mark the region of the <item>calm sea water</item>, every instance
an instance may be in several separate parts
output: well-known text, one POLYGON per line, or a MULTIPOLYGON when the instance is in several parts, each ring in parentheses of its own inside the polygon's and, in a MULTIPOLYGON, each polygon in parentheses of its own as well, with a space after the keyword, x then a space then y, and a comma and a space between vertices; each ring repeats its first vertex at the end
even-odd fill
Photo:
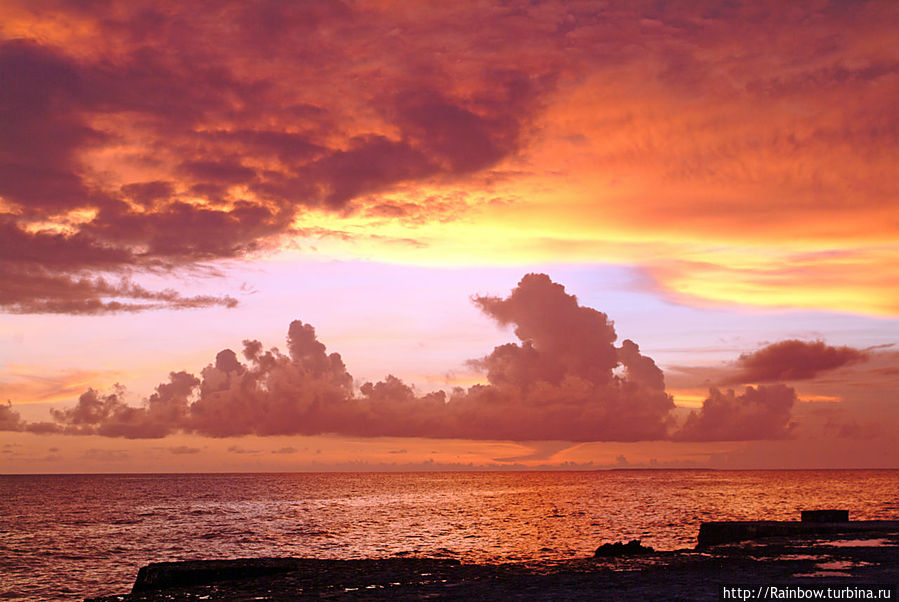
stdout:
POLYGON ((797 519, 801 508, 848 507, 852 519, 899 519, 899 471, 650 471, 490 473, 351 473, 0 476, 0 598, 71 599, 129 591, 139 567, 153 561, 264 556, 301 556, 327 558, 389 557, 398 554, 454 557, 466 561, 493 562, 588 557, 601 542, 638 539, 661 550, 693 546, 701 521, 736 519, 797 519))

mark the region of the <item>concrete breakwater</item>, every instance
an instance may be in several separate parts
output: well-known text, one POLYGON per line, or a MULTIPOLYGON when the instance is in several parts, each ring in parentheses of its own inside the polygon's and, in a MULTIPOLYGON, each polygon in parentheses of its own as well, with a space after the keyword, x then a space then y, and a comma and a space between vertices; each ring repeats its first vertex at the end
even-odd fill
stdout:
POLYGON ((848 510, 813 510, 801 512, 801 521, 718 521, 702 523, 697 540, 697 550, 703 550, 715 545, 773 537, 805 537, 829 534, 875 532, 886 532, 899 530, 899 521, 879 520, 850 521, 848 510))

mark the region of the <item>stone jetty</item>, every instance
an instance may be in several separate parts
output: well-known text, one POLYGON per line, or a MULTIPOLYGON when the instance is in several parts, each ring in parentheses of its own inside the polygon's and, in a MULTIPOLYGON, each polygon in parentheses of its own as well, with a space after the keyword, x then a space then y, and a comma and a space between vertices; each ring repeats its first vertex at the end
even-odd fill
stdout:
POLYGON ((701 523, 696 549, 703 550, 715 545, 773 537, 806 537, 815 535, 888 531, 899 531, 899 521, 877 520, 850 521, 848 510, 802 510, 800 521, 718 521, 701 523))

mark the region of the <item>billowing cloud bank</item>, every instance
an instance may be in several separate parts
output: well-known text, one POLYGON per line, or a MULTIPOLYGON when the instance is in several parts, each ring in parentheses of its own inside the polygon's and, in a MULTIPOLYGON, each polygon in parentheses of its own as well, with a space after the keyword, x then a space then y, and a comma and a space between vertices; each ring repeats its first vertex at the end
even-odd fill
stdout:
POLYGON ((723 393, 717 389, 711 389, 709 397, 704 401, 700 411, 691 412, 681 430, 674 434, 674 440, 691 441, 778 439, 787 436, 792 425, 789 424, 792 408, 797 399, 795 391, 791 387, 781 384, 767 386, 747 387, 744 393, 738 395, 731 389, 723 393))
POLYGON ((286 354, 276 349, 265 350, 259 341, 245 340, 240 355, 226 348, 197 376, 184 371, 173 372, 139 408, 124 403, 122 388, 105 394, 88 389, 73 408, 52 411, 53 422, 25 423, 9 405, 0 407, 0 429, 41 433, 91 434, 131 438, 159 438, 179 431, 215 437, 246 435, 333 434, 368 437, 381 436, 482 439, 594 441, 767 439, 787 436, 795 391, 785 385, 750 387, 742 394, 712 390, 700 411, 691 415, 679 431, 673 420, 673 398, 666 393, 663 371, 629 339, 616 346, 617 333, 605 313, 578 304, 577 298, 542 274, 527 274, 507 298, 477 297, 473 301, 489 316, 504 325, 513 325, 519 342, 497 346, 488 356, 470 362, 486 372, 488 384, 422 395, 392 375, 354 390, 353 381, 339 354, 327 352, 311 325, 295 320, 288 329, 286 354))

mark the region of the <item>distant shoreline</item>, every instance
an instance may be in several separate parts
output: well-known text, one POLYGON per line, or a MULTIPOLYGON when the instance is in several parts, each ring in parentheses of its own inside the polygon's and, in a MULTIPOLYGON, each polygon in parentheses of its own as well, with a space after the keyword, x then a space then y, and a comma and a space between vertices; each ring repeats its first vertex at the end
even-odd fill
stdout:
POLYGON ((515 473, 580 473, 584 474, 610 472, 732 472, 736 473, 757 472, 899 472, 899 467, 893 468, 720 468, 694 467, 634 467, 630 468, 610 467, 608 468, 574 469, 529 469, 521 468, 499 469, 460 469, 446 470, 442 469, 426 470, 333 470, 311 471, 221 471, 197 472, 106 472, 82 473, 0 473, 0 477, 90 476, 179 476, 202 475, 251 475, 258 474, 273 475, 296 474, 418 474, 515 473))
MULTIPOLYGON (((598 469, 595 472, 632 472, 655 471, 690 471, 694 472, 701 471, 720 471, 723 469, 711 468, 698 468, 678 467, 674 468, 658 467, 635 467, 633 468, 617 467, 616 468, 598 469)), ((759 469, 763 471, 768 469, 759 469)))

